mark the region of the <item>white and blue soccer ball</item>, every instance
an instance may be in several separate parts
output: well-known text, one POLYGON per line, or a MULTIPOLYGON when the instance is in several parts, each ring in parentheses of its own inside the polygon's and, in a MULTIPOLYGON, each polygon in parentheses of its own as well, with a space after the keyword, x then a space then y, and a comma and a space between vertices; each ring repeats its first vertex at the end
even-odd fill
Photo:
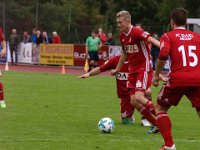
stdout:
POLYGON ((111 133, 113 131, 114 127, 115 127, 114 122, 111 118, 106 117, 101 119, 100 120, 98 123, 98 127, 101 132, 106 133, 111 133))

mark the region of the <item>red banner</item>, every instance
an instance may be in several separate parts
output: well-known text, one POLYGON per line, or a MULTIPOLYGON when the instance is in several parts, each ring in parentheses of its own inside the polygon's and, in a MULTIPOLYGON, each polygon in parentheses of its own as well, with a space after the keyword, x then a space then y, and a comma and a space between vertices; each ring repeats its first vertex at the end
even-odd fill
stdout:
MULTIPOLYGON (((74 66, 84 66, 85 62, 85 45, 76 45, 75 43, 74 48, 74 66)), ((109 50, 108 46, 103 46, 98 50, 99 56, 99 65, 102 65, 107 59, 108 61, 109 55, 109 50)))

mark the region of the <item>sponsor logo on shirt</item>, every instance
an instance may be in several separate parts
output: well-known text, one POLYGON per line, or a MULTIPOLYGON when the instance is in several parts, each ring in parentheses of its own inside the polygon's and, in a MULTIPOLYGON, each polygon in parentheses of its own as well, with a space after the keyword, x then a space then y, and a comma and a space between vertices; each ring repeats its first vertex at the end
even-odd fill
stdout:
POLYGON ((124 72, 119 72, 115 75, 117 79, 118 80, 128 80, 128 73, 124 72))
POLYGON ((193 36, 192 34, 176 34, 176 38, 177 37, 181 40, 192 40, 193 36))
POLYGON ((138 88, 142 87, 142 83, 139 79, 136 83, 136 87, 138 88))
POLYGON ((127 53, 135 53, 139 52, 139 50, 137 44, 133 44, 135 45, 124 45, 124 51, 127 53))
POLYGON ((150 34, 147 32, 143 32, 142 35, 144 38, 148 38, 146 37, 150 34))

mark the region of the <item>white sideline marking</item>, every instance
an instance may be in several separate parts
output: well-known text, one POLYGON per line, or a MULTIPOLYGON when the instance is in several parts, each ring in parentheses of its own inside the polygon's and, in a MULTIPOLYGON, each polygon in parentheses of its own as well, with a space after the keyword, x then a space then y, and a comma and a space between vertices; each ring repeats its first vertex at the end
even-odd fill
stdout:
MULTIPOLYGON (((66 139, 61 138, 63 139, 54 138, 56 139, 51 138, 53 139, 35 139, 37 138, 27 139, 28 138, 24 139, 12 139, 8 138, 10 139, 0 139, 0 142, 24 142, 35 141, 46 142, 50 141, 54 142, 61 141, 70 141, 74 139, 68 138, 70 139, 64 138, 66 139)), ((157 141, 161 142, 164 141, 160 138, 155 138, 153 139, 131 139, 127 140, 126 138, 126 141, 131 142, 150 142, 157 141)), ((200 140, 194 140, 178 139, 174 139, 175 142, 194 143, 200 143, 200 140)), ((117 139, 115 140, 109 140, 112 142, 119 142, 124 140, 117 139)), ((100 139, 88 139, 89 140, 93 140, 94 142, 94 140, 98 141, 100 139)), ((87 138, 86 140, 84 140, 78 139, 80 140, 78 141, 87 141, 87 138)))

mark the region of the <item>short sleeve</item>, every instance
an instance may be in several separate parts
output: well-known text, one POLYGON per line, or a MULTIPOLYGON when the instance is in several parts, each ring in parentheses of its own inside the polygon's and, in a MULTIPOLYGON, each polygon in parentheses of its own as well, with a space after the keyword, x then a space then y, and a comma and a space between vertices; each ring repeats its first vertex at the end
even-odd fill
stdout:
POLYGON ((169 38, 167 34, 165 34, 161 37, 160 41, 161 45, 160 43, 160 48, 159 59, 162 60, 167 60, 168 58, 168 56, 170 48, 170 43, 169 38))
POLYGON ((136 36, 140 39, 144 41, 147 41, 148 37, 151 36, 150 33, 147 32, 142 29, 137 28, 135 27, 133 32, 134 32, 135 37, 136 36))
POLYGON ((108 70, 116 68, 115 67, 115 65, 114 65, 116 61, 117 57, 118 56, 114 57, 108 60, 102 65, 100 67, 101 72, 104 72, 108 70))

